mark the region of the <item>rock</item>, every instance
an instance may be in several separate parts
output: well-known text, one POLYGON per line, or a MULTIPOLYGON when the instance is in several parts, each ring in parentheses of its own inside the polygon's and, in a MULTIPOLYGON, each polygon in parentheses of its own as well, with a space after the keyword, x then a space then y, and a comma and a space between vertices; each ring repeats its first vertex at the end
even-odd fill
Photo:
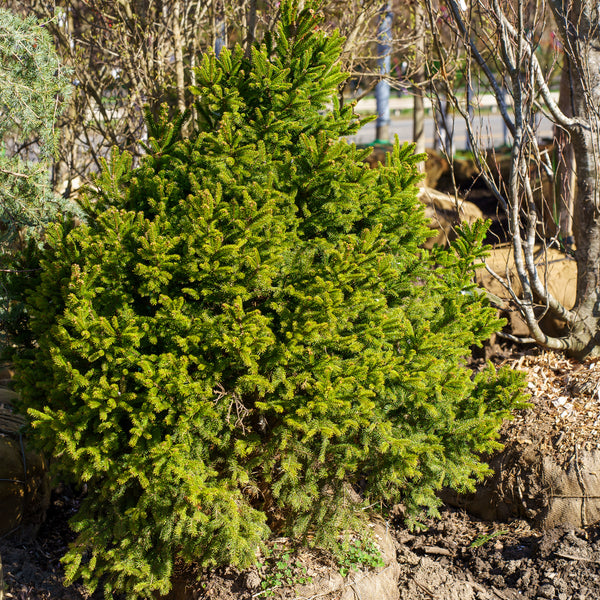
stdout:
POLYGON ((542 584, 537 591, 537 597, 540 598, 552 600, 555 595, 555 591, 556 591, 554 586, 550 584, 542 584))
POLYGON ((306 585, 298 586, 294 591, 296 597, 313 597, 324 596, 330 593, 335 593, 340 600, 354 600, 359 597, 363 600, 397 600, 401 598, 398 587, 398 579, 400 568, 396 558, 396 543, 384 525, 378 523, 371 526, 373 536, 381 552, 385 565, 377 571, 364 571, 352 572, 344 579, 339 572, 332 571, 325 576, 306 585))
POLYGON ((430 228, 438 231, 437 236, 431 238, 424 244, 426 248, 432 248, 434 244, 445 245, 457 238, 455 229, 462 221, 471 224, 477 220, 483 218, 483 213, 476 205, 451 195, 428 188, 421 188, 418 198, 426 207, 425 214, 430 220, 430 228))

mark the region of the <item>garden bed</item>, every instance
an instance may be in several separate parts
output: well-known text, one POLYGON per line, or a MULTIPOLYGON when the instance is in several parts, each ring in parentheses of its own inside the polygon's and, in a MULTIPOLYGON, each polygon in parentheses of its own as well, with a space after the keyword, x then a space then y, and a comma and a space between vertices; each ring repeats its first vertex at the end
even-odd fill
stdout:
MULTIPOLYGON (((519 413, 502 431, 507 447, 502 475, 496 488, 494 521, 485 520, 458 508, 444 507, 440 520, 424 519, 425 530, 421 533, 409 532, 391 515, 390 530, 397 543, 399 570, 398 595, 406 599, 434 598, 452 600, 460 590, 461 598, 551 598, 560 600, 600 597, 600 527, 592 522, 592 498, 588 499, 586 527, 548 521, 548 490, 542 485, 522 487, 532 493, 522 493, 521 518, 507 509, 518 507, 515 482, 520 471, 522 483, 533 474, 523 472, 523 459, 514 458, 519 448, 522 456, 536 455, 550 458, 567 472, 574 458, 597 451, 600 366, 599 360, 581 364, 551 353, 537 351, 529 353, 517 353, 509 359, 512 366, 527 370, 532 407, 519 413), (498 507, 504 505, 506 521, 499 520, 498 507), (516 459, 509 466, 506 456, 516 459)), ((68 600, 103 597, 99 591, 91 597, 78 585, 62 588, 63 571, 59 560, 74 537, 66 522, 77 509, 81 496, 70 488, 61 487, 54 490, 47 518, 35 540, 20 540, 18 531, 0 540, 0 552, 4 565, 6 598, 68 600)), ((209 575, 193 569, 182 572, 180 580, 180 598, 251 600, 267 596, 261 586, 267 570, 254 568, 249 570, 219 569, 209 575)), ((300 562, 310 578, 317 579, 340 577, 332 561, 323 555, 303 552, 300 562)), ((308 597, 289 590, 272 590, 275 597, 308 597)), ((573 499, 572 514, 581 514, 581 500, 573 499)), ((339 598, 344 588, 339 586, 328 597, 339 598)), ((463 506, 476 510, 475 505, 462 499, 463 506)))

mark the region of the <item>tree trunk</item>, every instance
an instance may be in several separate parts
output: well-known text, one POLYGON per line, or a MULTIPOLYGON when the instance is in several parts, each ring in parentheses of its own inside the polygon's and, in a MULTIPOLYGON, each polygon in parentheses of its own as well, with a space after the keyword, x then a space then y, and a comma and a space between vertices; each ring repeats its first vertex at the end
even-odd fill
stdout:
POLYGON ((376 134, 376 142, 388 143, 390 138, 390 111, 389 107, 390 85, 386 78, 389 76, 391 64, 392 17, 391 2, 388 2, 381 8, 378 19, 378 32, 377 36, 378 40, 377 48, 378 54, 378 70, 382 77, 378 83, 375 90, 377 109, 376 134))
POLYGON ((181 13, 179 1, 175 1, 173 8, 174 12, 173 17, 173 38, 175 58, 176 85, 177 89, 178 109, 182 114, 185 110, 186 106, 185 97, 185 82, 183 56, 183 42, 181 32, 181 13))
POLYGON ((255 41, 256 27, 257 15, 257 0, 250 0, 248 5, 247 12, 247 34, 245 42, 245 54, 248 59, 251 55, 251 50, 253 45, 255 41))
MULTIPOLYGON (((573 151, 576 163, 577 173, 576 195, 574 206, 574 228, 576 248, 575 253, 578 273, 577 282, 577 297, 575 309, 580 321, 572 334, 581 347, 576 354, 600 356, 600 337, 598 333, 600 322, 600 297, 599 293, 600 279, 600 214, 598 208, 598 171, 597 167, 599 158, 597 148, 598 136, 582 126, 577 134, 573 136, 573 151)), ((576 103, 576 117, 582 103, 579 99, 576 103)), ((600 93, 595 101, 600 103, 600 93)), ((576 90, 576 95, 581 92, 576 90)))
MULTIPOLYGON (((576 183, 575 176, 575 159, 569 133, 563 127, 555 126, 554 140, 556 165, 555 198, 554 204, 557 215, 561 239, 566 248, 573 245, 573 215, 575 188, 576 183)), ((572 103, 573 99, 572 92, 572 76, 568 61, 565 59, 561 76, 559 98, 559 107, 566 116, 573 117, 572 103)))
MULTIPOLYGON (((416 153, 425 153, 425 131, 424 129, 425 117, 423 94, 422 86, 425 80, 425 33, 426 21, 422 6, 418 3, 415 7, 415 35, 416 39, 415 48, 415 62, 414 87, 413 92, 414 96, 413 113, 413 141, 416 145, 416 153)), ((420 168, 424 171, 424 163, 420 163, 420 168)))
POLYGON ((594 3, 589 0, 552 0, 551 5, 565 45, 565 59, 572 74, 572 96, 573 116, 581 122, 570 130, 577 175, 574 205, 574 227, 578 273, 576 305, 574 311, 579 318, 571 334, 575 343, 572 354, 579 356, 600 356, 600 336, 598 331, 600 322, 600 191, 598 183, 600 158, 599 144, 600 140, 600 119, 596 107, 600 106, 600 33, 598 29, 600 17, 594 3))
POLYGON ((213 21, 213 40, 214 38, 213 46, 216 56, 218 57, 221 51, 227 44, 227 36, 226 23, 225 8, 222 0, 220 2, 215 4, 213 8, 214 12, 213 21))

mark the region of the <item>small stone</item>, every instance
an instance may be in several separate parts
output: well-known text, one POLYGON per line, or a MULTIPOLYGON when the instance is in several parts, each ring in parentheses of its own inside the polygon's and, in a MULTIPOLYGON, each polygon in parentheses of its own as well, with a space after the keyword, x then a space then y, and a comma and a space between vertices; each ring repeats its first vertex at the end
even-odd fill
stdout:
POLYGON ((543 584, 538 588, 537 593, 537 597, 540 598, 549 599, 549 600, 553 599, 555 595, 555 591, 556 591, 554 586, 550 584, 543 584))

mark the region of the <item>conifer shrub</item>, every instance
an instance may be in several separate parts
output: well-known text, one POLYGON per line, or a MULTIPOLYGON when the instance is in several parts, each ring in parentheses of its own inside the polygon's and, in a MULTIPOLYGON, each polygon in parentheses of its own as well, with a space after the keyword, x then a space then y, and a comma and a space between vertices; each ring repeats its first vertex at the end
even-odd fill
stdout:
POLYGON ((410 511, 437 510, 436 491, 445 486, 467 490, 488 470, 478 456, 497 448, 497 427, 520 401, 521 379, 513 372, 488 369, 474 376, 464 365, 471 346, 481 344, 501 324, 470 282, 486 225, 468 227, 450 250, 419 250, 429 231, 415 188, 420 178, 411 146, 396 146, 386 166, 372 170, 363 164, 365 154, 341 138, 359 127, 351 106, 339 106, 335 93, 345 77, 337 65, 342 39, 319 30, 319 15, 309 8, 300 13, 292 0, 283 2, 279 29, 245 57, 241 48, 205 56, 196 74, 197 107, 186 138, 180 135, 180 119, 151 122, 146 155, 135 169, 128 154, 115 152, 98 181, 98 191, 86 202, 87 223, 76 227, 57 224, 49 229, 44 250, 34 255, 40 270, 29 278, 28 321, 16 340, 19 390, 41 447, 55 456, 59 467, 90 490, 71 524, 79 536, 64 559, 68 582, 80 576, 93 590, 102 577, 108 598, 116 590, 135 598, 167 591, 175 559, 209 565, 253 563, 258 545, 273 532, 329 547, 361 511, 349 486, 359 489, 366 503, 403 501, 410 511))
POLYGON ((0 121, 0 254, 9 251, 16 236, 25 229, 34 230, 60 212, 65 210, 66 203, 52 194, 48 172, 55 149, 56 135, 55 129, 56 119, 60 115, 62 100, 69 94, 69 85, 50 36, 42 24, 32 17, 22 19, 5 8, 0 7, 0 121))
POLYGON ((69 84, 54 48, 51 37, 42 24, 32 17, 22 19, 0 5, 0 284, 0 348, 6 343, 6 330, 11 330, 20 319, 18 307, 8 293, 4 281, 9 275, 7 268, 16 254, 22 251, 27 239, 39 238, 45 224, 65 213, 76 213, 76 208, 72 203, 53 194, 51 189, 49 171, 56 144, 55 123, 61 112, 62 100, 69 94, 69 84))

